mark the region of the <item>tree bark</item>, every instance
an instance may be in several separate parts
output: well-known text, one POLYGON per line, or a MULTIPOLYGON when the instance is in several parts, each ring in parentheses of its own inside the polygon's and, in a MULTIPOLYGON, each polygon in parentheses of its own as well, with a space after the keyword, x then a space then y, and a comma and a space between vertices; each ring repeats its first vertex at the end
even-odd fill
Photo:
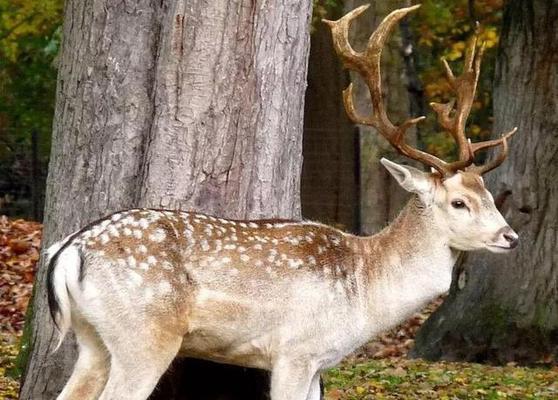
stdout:
MULTIPOLYGON (((67 0, 65 7, 64 32, 58 81, 52 152, 47 183, 44 248, 87 223, 116 210, 139 206, 197 210, 228 217, 243 218, 273 217, 300 218, 299 188, 300 184, 303 108, 309 40, 310 1, 285 0, 274 2, 239 0, 157 2, 145 1, 116 3, 104 0, 83 1, 67 0)), ((51 356, 56 336, 48 311, 44 286, 46 267, 41 262, 36 281, 28 361, 22 384, 21 399, 54 399, 70 374, 75 357, 75 344, 71 337, 51 356)), ((203 382, 189 380, 190 385, 222 385, 220 374, 227 374, 230 369, 204 363, 208 376, 203 382)), ((167 399, 192 399, 180 385, 160 389, 167 399)), ((223 386, 224 398, 261 398, 261 391, 250 397, 235 397, 223 386)), ((255 382, 243 380, 236 385, 258 386, 255 382)))
MULTIPOLYGON (((331 31, 327 25, 318 22, 311 36, 311 46, 308 71, 308 85, 305 104, 303 150, 304 158, 301 187, 303 217, 333 225, 354 233, 359 231, 358 212, 359 192, 358 183, 358 139, 354 125, 349 121, 345 111, 341 94, 343 89, 348 85, 348 76, 343 69, 332 46, 331 31)), ((329 19, 337 19, 342 16, 341 12, 328 16, 329 19)))
POLYGON ((495 131, 497 135, 518 125, 519 130, 511 142, 508 160, 487 178, 487 183, 507 220, 520 236, 520 246, 514 253, 507 255, 477 254, 469 256, 467 261, 456 269, 449 297, 439 310, 431 316, 419 333, 413 355, 433 359, 463 360, 481 362, 505 363, 512 360, 525 363, 554 360, 558 354, 558 271, 556 267, 558 258, 558 132, 558 31, 555 26, 558 15, 558 0, 519 0, 508 2, 505 9, 495 81, 494 99, 495 131))

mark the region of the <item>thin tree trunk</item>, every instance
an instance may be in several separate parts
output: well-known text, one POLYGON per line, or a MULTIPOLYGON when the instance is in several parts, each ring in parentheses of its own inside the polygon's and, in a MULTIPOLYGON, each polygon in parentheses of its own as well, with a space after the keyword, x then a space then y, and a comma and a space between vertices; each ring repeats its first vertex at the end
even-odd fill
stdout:
POLYGON ((449 297, 439 310, 428 320, 419 333, 413 355, 433 359, 484 361, 503 363, 511 360, 528 363, 542 360, 551 361, 558 356, 558 228, 558 110, 558 31, 555 24, 558 19, 558 0, 519 0, 508 2, 505 9, 494 91, 495 132, 499 134, 517 125, 520 129, 511 142, 509 159, 488 177, 488 185, 511 225, 520 234, 520 246, 514 253, 507 255, 478 254, 470 256, 464 264, 455 270, 449 297))
MULTIPOLYGON (((374 128, 363 126, 358 126, 360 141, 360 231, 364 234, 373 234, 385 227, 399 212, 408 199, 408 195, 395 182, 379 161, 383 156, 400 163, 409 161, 398 155, 387 141, 375 132, 374 128)), ((401 52, 402 46, 399 32, 395 32, 383 51, 382 66, 383 89, 389 115, 392 120, 401 122, 408 118, 411 107, 405 79, 404 63, 401 52)), ((351 41, 356 49, 360 50, 364 48, 371 34, 384 17, 397 8, 407 6, 408 0, 392 0, 380 2, 373 2, 365 14, 354 21, 351 37, 351 41)), ((368 89, 356 74, 351 77, 355 84, 354 89, 354 102, 357 109, 365 116, 371 109, 370 95, 368 89)), ((348 0, 344 2, 345 11, 349 11, 370 1, 354 0, 348 0)), ((412 144, 414 135, 409 134, 408 139, 412 144)))
MULTIPOLYGON (((317 23, 311 36, 311 47, 308 74, 308 85, 305 104, 303 153, 304 159, 301 190, 303 215, 307 218, 337 226, 351 232, 357 232, 359 228, 358 217, 359 199, 358 176, 355 172, 358 165, 358 138, 354 125, 349 121, 344 108, 341 92, 348 84, 348 75, 343 70, 333 49, 330 29, 324 23, 317 23)), ((329 15, 328 19, 336 19, 342 16, 340 11, 334 15, 329 15)))
MULTIPOLYGON (((64 36, 60 60, 54 130, 45 209, 45 248, 86 223, 116 210, 138 206, 193 209, 235 218, 277 217, 300 218, 299 189, 302 136, 302 116, 309 38, 310 1, 253 2, 248 0, 201 2, 155 2, 147 1, 116 3, 100 0, 87 1, 67 0, 65 7, 64 36)), ((33 305, 31 338, 27 345, 31 353, 22 382, 21 399, 54 399, 68 378, 75 358, 75 344, 70 337, 53 356, 56 335, 48 313, 44 287, 45 266, 41 263, 37 277, 33 305)), ((214 386, 221 382, 217 372, 211 372, 214 386)), ((164 393, 184 393, 174 387, 164 393)), ((189 381, 195 386, 209 383, 189 381)))

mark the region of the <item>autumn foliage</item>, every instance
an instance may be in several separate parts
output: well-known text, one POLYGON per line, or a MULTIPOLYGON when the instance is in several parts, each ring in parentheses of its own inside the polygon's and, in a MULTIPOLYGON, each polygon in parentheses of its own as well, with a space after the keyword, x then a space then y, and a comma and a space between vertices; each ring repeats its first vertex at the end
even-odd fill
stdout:
POLYGON ((39 256, 42 228, 40 223, 22 220, 11 220, 4 216, 0 216, 0 334, 20 335, 23 329, 25 314, 32 290, 37 263, 39 256))

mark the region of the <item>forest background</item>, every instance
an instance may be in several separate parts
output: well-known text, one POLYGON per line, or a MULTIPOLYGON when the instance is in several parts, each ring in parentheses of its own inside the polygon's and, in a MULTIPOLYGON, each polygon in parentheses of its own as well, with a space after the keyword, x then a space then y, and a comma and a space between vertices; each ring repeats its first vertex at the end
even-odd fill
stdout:
MULTIPOLYGON (((26 290, 7 300, 17 304, 2 309, 2 330, 9 326, 13 337, 20 337, 23 326, 23 315, 31 289, 40 242, 40 225, 29 221, 41 222, 54 111, 57 71, 64 7, 62 0, 0 0, 0 215, 8 215, 1 222, 4 266, 17 266, 21 286, 5 281, 11 288, 23 286, 26 290)), ((426 105, 432 101, 443 102, 452 97, 439 60, 442 56, 459 69, 466 43, 479 20, 479 35, 486 48, 481 78, 468 128, 469 135, 474 142, 492 136, 492 89, 504 4, 503 0, 425 0, 419 12, 403 25, 395 46, 404 61, 398 84, 404 89, 409 109, 402 110, 402 114, 429 115, 416 133, 417 146, 450 161, 455 155, 455 147, 449 137, 440 130, 432 113, 428 113, 426 105)), ((518 369, 512 361, 503 370, 465 365, 459 366, 410 364, 400 359, 412 345, 414 333, 427 314, 414 317, 410 323, 370 345, 367 351, 356 355, 358 361, 367 362, 367 357, 384 358, 391 356, 387 361, 333 370, 326 378, 329 398, 350 398, 393 391, 423 391, 423 398, 443 398, 445 394, 474 393, 477 398, 514 397, 514 391, 527 391, 541 398, 556 392, 553 359, 538 359, 545 369, 518 369), (505 389, 499 382, 506 377, 505 389)), ((383 214, 380 219, 363 201, 367 190, 383 190, 376 186, 368 189, 361 187, 366 181, 366 170, 377 154, 367 151, 366 138, 360 137, 350 149, 354 163, 357 191, 354 201, 349 204, 354 219, 341 218, 335 213, 315 215, 315 191, 304 189, 317 185, 314 175, 303 170, 302 189, 302 212, 304 217, 321 220, 357 233, 373 233, 379 225, 369 222, 379 218, 381 227, 389 219, 383 214)), ((312 47, 318 40, 321 18, 336 18, 345 11, 348 5, 336 0, 314 1, 312 47)), ((309 69, 314 79, 331 79, 326 68, 323 72, 311 52, 309 69)), ((314 128, 305 120, 305 145, 303 153, 307 160, 312 160, 310 137, 314 128)), ((394 203, 388 206, 391 216, 401 204, 400 198, 387 196, 394 203)), ((316 104, 315 92, 308 90, 307 104, 316 104)), ((331 91, 327 96, 339 100, 340 93, 331 91)), ((10 364, 12 377, 22 372, 10 364)), ((15 292, 4 288, 1 292, 3 297, 15 292)), ((16 350, 18 343, 7 340, 16 350)), ((347 73, 338 71, 346 79, 347 73)), ((334 52, 329 46, 325 51, 334 52)))

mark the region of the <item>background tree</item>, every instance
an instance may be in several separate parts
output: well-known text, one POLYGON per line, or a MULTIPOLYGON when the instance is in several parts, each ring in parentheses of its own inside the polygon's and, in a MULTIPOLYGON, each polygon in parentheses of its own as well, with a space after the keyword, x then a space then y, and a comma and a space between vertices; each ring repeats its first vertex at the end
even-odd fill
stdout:
POLYGON ((518 125, 519 129, 511 145, 509 159, 487 178, 488 185, 500 204, 507 220, 520 234, 521 246, 513 253, 506 256, 474 255, 454 271, 454 278, 449 297, 439 310, 428 320, 418 335, 414 355, 434 359, 467 360, 479 362, 487 361, 500 363, 513 360, 523 362, 552 361, 558 354, 558 311, 557 292, 558 273, 555 267, 558 257, 558 130, 558 31, 555 26, 558 15, 558 0, 519 0, 508 2, 505 8, 494 90, 494 132, 502 132, 518 125))
MULTIPOLYGON (((360 183, 360 200, 359 204, 360 214, 360 233, 367 235, 374 234, 382 229, 397 215, 407 199, 407 195, 391 177, 385 168, 378 162, 383 156, 398 162, 408 162, 405 158, 398 155, 384 138, 375 132, 374 128, 367 126, 356 126, 359 137, 360 159, 359 167, 360 183)), ((399 122, 408 118, 411 108, 402 50, 402 40, 400 34, 400 30, 396 30, 389 40, 383 52, 382 63, 383 83, 384 93, 387 105, 387 110, 392 120, 399 122)), ((395 9, 407 6, 411 3, 407 0, 394 0, 378 2, 373 2, 358 0, 345 0, 344 5, 344 13, 348 12, 361 5, 370 3, 370 7, 352 28, 351 41, 357 50, 363 49, 366 45, 371 34, 385 16, 395 9)), ((362 115, 368 115, 371 103, 368 88, 357 74, 351 72, 354 84, 354 101, 355 105, 362 115)), ((414 135, 410 134, 410 142, 414 141, 414 135)))
MULTIPOLYGON (((120 209, 139 206, 197 210, 237 218, 281 217, 300 218, 299 187, 301 163, 302 117, 309 35, 310 1, 285 0, 269 3, 255 3, 247 0, 192 3, 183 1, 122 3, 67 0, 59 68, 53 141, 47 185, 44 248, 94 219, 120 209)), ((45 267, 41 264, 37 277, 27 347, 30 355, 23 379, 21 399, 50 399, 55 397, 68 377, 75 358, 75 344, 69 339, 56 354, 51 355, 56 337, 47 309, 44 285, 45 267)), ((178 398, 182 389, 166 387, 164 399, 178 398)))

